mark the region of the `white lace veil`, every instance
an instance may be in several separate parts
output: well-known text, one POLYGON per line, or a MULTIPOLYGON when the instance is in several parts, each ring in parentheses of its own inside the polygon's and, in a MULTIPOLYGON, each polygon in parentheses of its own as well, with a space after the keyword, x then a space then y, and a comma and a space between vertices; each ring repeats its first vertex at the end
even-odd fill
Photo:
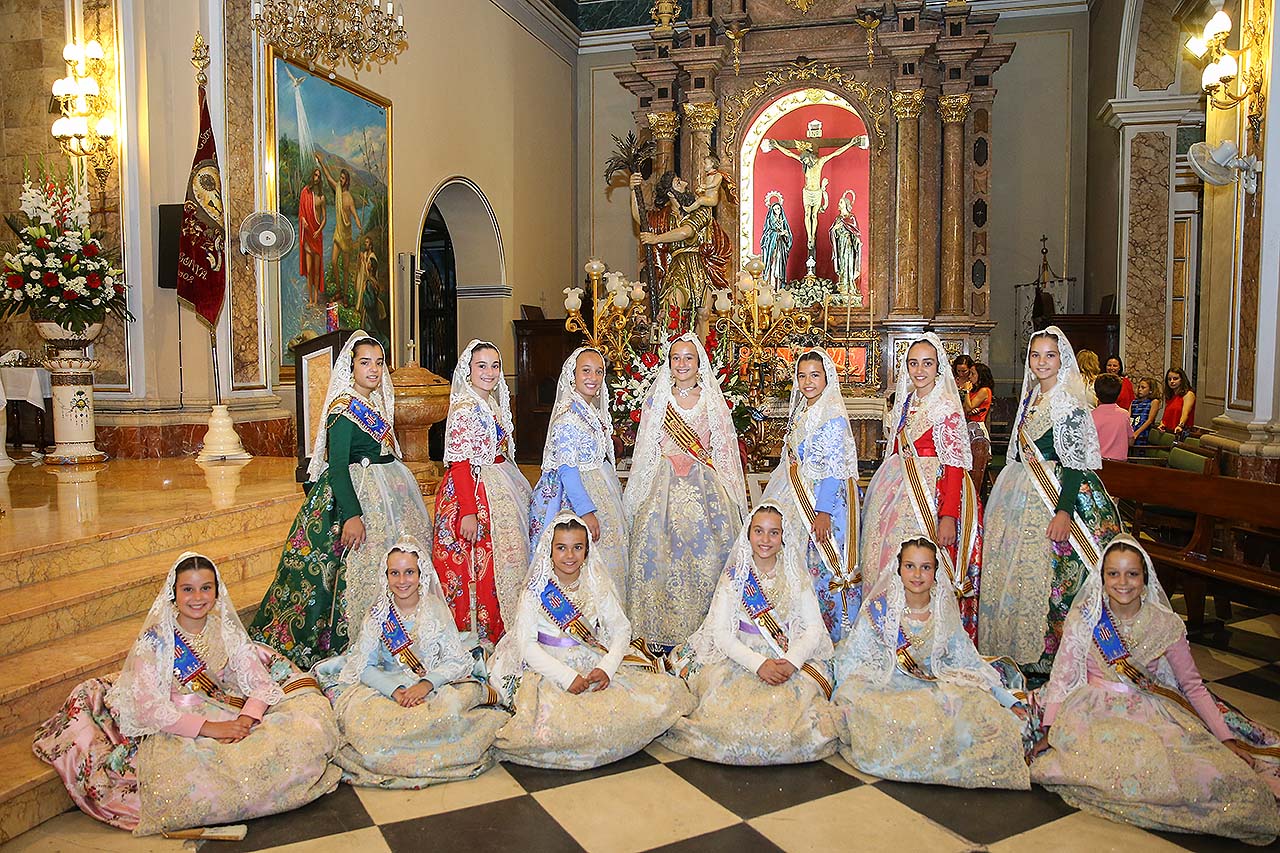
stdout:
POLYGON ((663 421, 668 404, 672 402, 672 381, 669 361, 670 349, 677 342, 693 343, 699 359, 700 404, 705 406, 710 426, 711 440, 710 451, 718 479, 742 515, 746 512, 745 478, 738 446, 738 439, 730 411, 703 345, 694 332, 687 332, 664 345, 659 366, 645 399, 633 454, 631 471, 624 493, 624 508, 629 519, 634 517, 642 500, 647 496, 662 462, 663 421))
MULTIPOLYGON (((688 641, 703 666, 723 660, 726 656, 715 641, 714 625, 717 615, 727 609, 736 616, 742 609, 742 596, 748 576, 755 564, 749 537, 752 516, 769 507, 782 516, 784 545, 779 552, 777 568, 780 578, 787 583, 790 608, 785 627, 791 640, 809 628, 801 602, 805 596, 816 596, 810 576, 800 565, 798 555, 803 549, 785 547, 788 535, 805 535, 804 530, 789 534, 786 528, 786 511, 774 501, 763 501, 755 506, 739 532, 717 585, 709 611, 701 625, 688 641)), ((820 621, 821 642, 810 658, 828 660, 835 654, 826 626, 820 621)))
MULTIPOLYGON (((1108 552, 1121 543, 1139 551, 1145 564, 1147 577, 1142 606, 1154 608, 1173 618, 1161 622, 1180 630, 1178 635, 1185 634, 1180 617, 1175 614, 1156 574, 1151 558, 1136 538, 1125 532, 1114 537, 1103 550, 1098 563, 1086 574, 1084 582, 1074 601, 1065 621, 1062 639, 1055 657, 1049 681, 1043 690, 1042 703, 1047 704, 1063 701, 1087 681, 1087 664, 1093 644, 1093 632, 1101 617, 1104 604, 1103 566, 1108 552)), ((1156 643, 1165 649, 1179 638, 1171 636, 1156 643)))
POLYGON ((1091 414, 1092 405, 1090 393, 1085 384, 1073 349, 1065 334, 1055 325, 1033 334, 1028 344, 1017 420, 1014 425, 1015 433, 1010 443, 1014 458, 1021 460, 1021 450, 1016 431, 1039 383, 1028 366, 1031 348, 1037 338, 1048 334, 1056 339, 1060 355, 1060 364, 1057 383, 1046 395, 1053 423, 1054 445, 1059 461, 1063 466, 1080 470, 1098 470, 1102 464, 1099 439, 1091 414))
POLYGON ((452 377, 444 459, 445 464, 469 460, 477 464, 494 464, 498 445, 496 426, 500 424, 507 436, 509 458, 515 457, 515 442, 510 403, 510 393, 504 376, 500 373, 498 382, 487 401, 470 382, 472 354, 478 347, 500 352, 494 343, 473 338, 467 345, 460 356, 452 377))
POLYGON ((470 669, 471 657, 463 648, 453 620, 445 604, 441 585, 432 563, 430 550, 412 536, 404 535, 385 552, 378 577, 378 591, 368 612, 362 621, 359 632, 346 655, 346 660, 338 679, 340 683, 351 684, 357 681, 377 647, 382 643, 382 627, 393 605, 386 573, 386 558, 394 551, 413 553, 417 558, 419 573, 419 600, 413 616, 414 624, 412 631, 413 646, 427 671, 444 668, 439 663, 457 663, 464 669, 470 669))
POLYGON ((575 349, 564 363, 558 380, 555 400, 549 420, 548 439, 544 448, 542 470, 549 470, 567 464, 573 467, 580 467, 578 449, 561 447, 551 441, 552 429, 560 417, 572 416, 571 407, 577 401, 588 413, 590 430, 601 440, 605 456, 612 465, 615 460, 613 441, 613 424, 609 409, 610 393, 607 382, 607 370, 595 399, 589 403, 576 391, 575 382, 576 361, 582 353, 591 352, 600 356, 602 363, 607 364, 604 354, 597 348, 584 346, 575 349))
MULTIPOLYGON (((327 466, 327 421, 330 408, 339 396, 356 393, 353 380, 353 365, 354 351, 357 344, 376 340, 363 330, 355 330, 339 353, 333 365, 331 378, 320 414, 319 424, 313 445, 307 474, 308 482, 316 482, 327 466)), ((388 424, 394 428, 394 390, 390 377, 390 367, 385 362, 385 352, 384 348, 384 365, 380 388, 371 394, 370 401, 384 417, 388 424)), ((396 455, 400 457, 401 451, 393 430, 391 436, 396 455)))
POLYGON ((933 332, 926 332, 913 338, 898 360, 893 413, 890 426, 893 432, 885 446, 885 458, 892 454, 897 430, 914 390, 907 368, 908 355, 912 346, 923 341, 933 347, 938 365, 939 375, 932 391, 917 403, 932 426, 932 436, 940 463, 968 470, 972 468, 972 451, 958 389, 941 339, 933 332), (949 419, 952 428, 943 428, 949 419))
MULTIPOLYGON (((789 434, 799 427, 804 434, 791 436, 797 445, 807 441, 805 458, 799 467, 803 478, 815 481, 830 478, 841 480, 858 477, 858 450, 849 422, 837 367, 825 349, 811 347, 800 354, 793 369, 793 384, 789 407, 789 434), (801 359, 813 353, 821 357, 826 381, 826 386, 817 400, 808 404, 795 378, 801 359), (837 418, 840 423, 839 429, 823 430, 826 425, 837 418)), ((779 469, 786 470, 791 463, 790 441, 784 441, 779 469)))
MULTIPOLYGON (((156 733, 179 721, 183 713, 171 700, 174 678, 174 635, 178 626, 174 592, 178 566, 190 557, 204 556, 193 552, 183 552, 170 567, 162 587, 149 610, 142 629, 106 697, 106 701, 115 714, 120 731, 128 737, 139 737, 156 733)), ((205 631, 218 631, 227 657, 227 686, 244 698, 258 698, 269 706, 284 700, 284 693, 268 674, 243 626, 216 565, 214 571, 217 581, 217 598, 206 619, 205 631)))
MULTIPOLYGON (((875 683, 888 683, 897 664, 897 641, 906 605, 905 589, 899 573, 899 561, 896 552, 883 566, 869 595, 865 599, 853 634, 846 642, 837 661, 837 681, 856 674, 875 683), (885 597, 887 607, 882 626, 878 629, 867 611, 871 604, 881 596, 885 597)), ((989 690, 1001 684, 998 673, 980 657, 970 638, 963 628, 954 590, 945 570, 938 566, 930 602, 931 639, 925 652, 928 659, 928 670, 937 680, 989 690)), ((924 666, 925 662, 917 655, 917 662, 924 666)))

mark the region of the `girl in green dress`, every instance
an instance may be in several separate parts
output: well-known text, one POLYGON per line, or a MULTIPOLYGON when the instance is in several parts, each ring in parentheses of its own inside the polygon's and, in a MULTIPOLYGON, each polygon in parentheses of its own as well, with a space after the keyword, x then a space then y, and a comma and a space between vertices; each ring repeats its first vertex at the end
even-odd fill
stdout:
POLYGON ((349 643, 349 623, 358 624, 378 593, 383 554, 404 535, 429 542, 431 527, 416 479, 398 458, 399 448, 393 432, 394 398, 381 344, 362 331, 355 331, 337 358, 324 404, 325 417, 315 441, 308 471, 310 489, 285 543, 275 579, 265 595, 249 630, 253 639, 276 648, 302 668, 344 651, 349 643))

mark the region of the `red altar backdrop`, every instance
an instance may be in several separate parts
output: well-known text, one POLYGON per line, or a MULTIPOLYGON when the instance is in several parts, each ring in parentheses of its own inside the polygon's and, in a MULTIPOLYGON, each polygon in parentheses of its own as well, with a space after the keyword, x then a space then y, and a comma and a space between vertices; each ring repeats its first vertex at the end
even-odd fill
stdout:
MULTIPOLYGON (((868 262, 870 253, 869 216, 869 150, 854 147, 824 164, 822 176, 829 179, 827 209, 819 214, 815 253, 816 275, 834 281, 830 229, 837 216, 840 197, 850 188, 855 194, 853 209, 860 228, 862 245, 860 286, 864 300, 869 299, 868 262)), ((767 215, 766 196, 776 189, 783 194, 783 206, 793 237, 787 268, 787 280, 801 279, 806 273, 807 240, 804 222, 803 190, 804 182, 802 164, 776 151, 757 150, 753 166, 753 253, 760 254, 760 238, 767 215)), ((822 136, 829 139, 852 138, 867 134, 866 124, 854 113, 831 104, 807 104, 777 119, 766 133, 765 138, 780 140, 806 140, 809 122, 816 119, 822 122, 822 136)), ((819 157, 832 153, 836 148, 818 150, 819 157)))

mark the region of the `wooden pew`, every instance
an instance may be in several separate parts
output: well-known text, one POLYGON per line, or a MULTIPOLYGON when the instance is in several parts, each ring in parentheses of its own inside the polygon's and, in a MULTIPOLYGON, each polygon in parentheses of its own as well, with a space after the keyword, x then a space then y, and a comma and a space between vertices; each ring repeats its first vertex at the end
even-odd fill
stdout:
MULTIPOLYGON (((1212 587, 1215 592, 1215 608, 1220 618, 1230 618, 1230 599, 1220 591, 1223 587, 1236 586, 1280 597, 1280 571, 1243 563, 1232 553, 1223 553, 1217 538, 1232 539, 1239 528, 1273 528, 1276 524, 1276 507, 1280 505, 1280 485, 1153 466, 1106 460, 1099 475, 1112 498, 1182 510, 1196 515, 1189 540, 1184 546, 1145 539, 1143 543, 1151 556, 1167 592, 1172 594, 1175 586, 1180 587, 1186 599, 1189 625, 1196 629, 1203 624, 1206 592, 1212 587)), ((1144 532, 1140 512, 1134 534, 1144 532)), ((1234 541, 1226 544, 1234 550, 1234 541)))

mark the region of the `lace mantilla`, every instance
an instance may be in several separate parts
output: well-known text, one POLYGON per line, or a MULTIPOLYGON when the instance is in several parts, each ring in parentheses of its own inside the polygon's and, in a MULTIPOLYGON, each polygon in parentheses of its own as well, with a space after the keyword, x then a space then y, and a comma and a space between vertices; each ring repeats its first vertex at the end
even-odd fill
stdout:
POLYGON ((821 357, 827 385, 817 400, 810 404, 804 398, 794 374, 789 410, 791 414, 788 435, 780 465, 784 469, 790 465, 797 448, 800 459, 800 472, 804 478, 814 482, 829 478, 842 480, 858 478, 858 449, 849 423, 836 366, 827 352, 819 348, 812 348, 799 355, 817 354, 821 357))
POLYGON ((604 363, 604 354, 592 347, 578 347, 563 364, 558 381, 542 463, 543 471, 565 466, 587 471, 598 469, 605 459, 614 464, 613 426, 609 408, 610 392, 606 380, 602 380, 600 389, 593 401, 589 402, 576 391, 574 376, 578 357, 585 352, 597 353, 604 363))
MULTIPOLYGON (((1031 348, 1039 336, 1048 335, 1055 338, 1060 354, 1060 364, 1056 385, 1044 396, 1053 420, 1054 445, 1059 461, 1063 466, 1080 470, 1096 470, 1102 467, 1099 438, 1091 414, 1090 394, 1085 385, 1073 348, 1064 333, 1057 326, 1051 326, 1033 335, 1028 345, 1017 425, 1039 391, 1039 381, 1030 370, 1029 363, 1031 348)), ((1022 452, 1015 433, 1011 445, 1014 459, 1022 460, 1022 452)))
POLYGON ((486 400, 470 382, 471 362, 473 352, 480 347, 498 350, 495 344, 473 338, 463 350, 452 377, 449 413, 446 426, 445 464, 463 461, 478 465, 493 465, 499 453, 498 427, 504 432, 507 447, 505 455, 512 459, 515 455, 514 431, 510 407, 510 393, 504 376, 500 374, 497 385, 486 400))
MULTIPOLYGON (((913 339, 898 360, 895 391, 895 404, 891 425, 895 435, 906 412, 912 420, 927 423, 932 431, 932 438, 941 464, 968 470, 973 466, 970 440, 956 384, 948 364, 942 342, 936 334, 930 332, 913 339), (917 398, 907 368, 907 358, 911 347, 924 342, 933 348, 938 365, 939 376, 932 390, 922 398, 917 398)), ((893 440, 888 440, 885 451, 886 458, 893 453, 893 440)), ((910 437, 914 439, 920 433, 909 428, 910 437)))
MULTIPOLYGON (((353 358, 356 345, 374 339, 363 330, 355 330, 337 356, 324 402, 307 472, 308 482, 315 482, 328 466, 327 451, 327 423, 328 415, 335 401, 344 394, 356 394, 353 378, 353 358)), ((400 458, 401 451, 394 433, 394 389, 391 382, 389 365, 384 365, 380 388, 370 396, 369 401, 384 417, 388 425, 393 427, 391 438, 395 455, 400 458)))

